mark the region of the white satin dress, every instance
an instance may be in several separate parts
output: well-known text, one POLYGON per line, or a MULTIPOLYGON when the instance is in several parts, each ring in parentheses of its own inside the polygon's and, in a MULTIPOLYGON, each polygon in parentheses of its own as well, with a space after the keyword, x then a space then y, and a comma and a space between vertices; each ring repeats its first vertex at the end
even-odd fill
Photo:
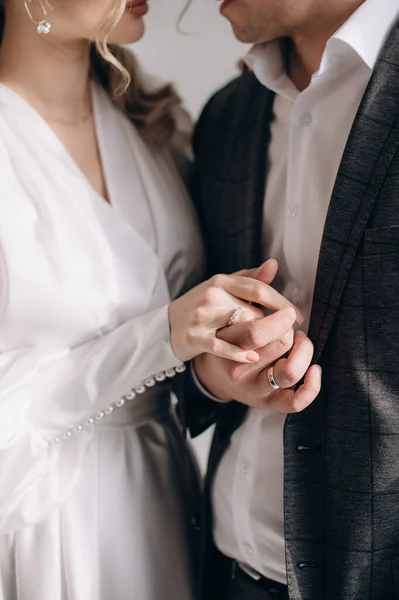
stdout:
POLYGON ((94 114, 110 202, 106 203, 92 188, 52 130, 24 100, 6 86, 0 84, 0 600, 193 600, 191 520, 199 502, 196 471, 171 409, 168 381, 183 367, 170 346, 167 303, 202 277, 202 250, 196 220, 184 185, 168 150, 151 154, 130 122, 111 103, 103 89, 93 83, 94 114))

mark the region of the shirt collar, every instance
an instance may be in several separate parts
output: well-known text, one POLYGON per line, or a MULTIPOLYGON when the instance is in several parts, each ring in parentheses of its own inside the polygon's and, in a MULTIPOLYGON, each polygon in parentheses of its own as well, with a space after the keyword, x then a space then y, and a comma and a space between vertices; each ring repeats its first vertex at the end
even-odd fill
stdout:
MULTIPOLYGON (((395 22, 399 17, 399 9, 397 0, 366 0, 328 41, 322 59, 320 69, 315 75, 319 75, 328 69, 331 64, 337 64, 354 57, 360 59, 370 70, 374 69, 379 55, 389 33, 395 22)), ((280 41, 274 41, 269 43, 256 45, 251 49, 245 58, 246 63, 261 83, 280 95, 293 99, 297 96, 298 92, 286 73, 280 41)))
POLYGON ((272 91, 286 98, 293 100, 298 96, 298 91, 286 72, 286 68, 280 40, 277 40, 264 44, 255 45, 248 53, 245 58, 245 62, 254 73, 258 80, 266 87, 272 91))
POLYGON ((325 54, 332 54, 338 51, 340 54, 339 48, 341 47, 357 54, 370 70, 374 69, 376 62, 393 25, 399 17, 399 9, 397 0, 366 0, 345 23, 332 37, 327 44, 325 54))

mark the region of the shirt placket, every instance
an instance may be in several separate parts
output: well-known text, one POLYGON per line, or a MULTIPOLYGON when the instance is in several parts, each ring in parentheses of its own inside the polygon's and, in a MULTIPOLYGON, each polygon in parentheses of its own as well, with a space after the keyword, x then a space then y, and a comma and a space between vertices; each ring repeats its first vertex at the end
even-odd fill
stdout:
POLYGON ((306 235, 306 224, 303 220, 303 214, 306 200, 306 181, 302 178, 305 172, 309 173, 309 169, 304 169, 304 164, 307 160, 306 147, 309 141, 313 124, 313 117, 310 106, 309 91, 308 89, 297 97, 293 107, 290 125, 287 167, 287 187, 284 226, 284 251, 289 273, 289 279, 286 283, 285 294, 299 309, 303 310, 306 302, 306 295, 307 291, 304 287, 305 275, 301 246, 304 234, 306 235))
POLYGON ((244 429, 235 466, 232 506, 233 510, 233 520, 235 528, 235 533, 240 553, 240 558, 243 564, 252 566, 257 563, 256 556, 256 539, 253 533, 249 507, 251 506, 251 500, 254 492, 255 474, 253 462, 253 457, 256 456, 253 446, 255 440, 250 431, 252 413, 250 412, 247 420, 243 426, 244 429))

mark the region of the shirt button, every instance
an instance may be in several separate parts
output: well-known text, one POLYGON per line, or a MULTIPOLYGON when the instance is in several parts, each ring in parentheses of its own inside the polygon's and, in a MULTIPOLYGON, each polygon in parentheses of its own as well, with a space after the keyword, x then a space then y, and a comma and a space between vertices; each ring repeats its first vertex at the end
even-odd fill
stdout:
POLYGON ((247 460, 243 460, 242 463, 242 469, 245 474, 248 474, 250 470, 250 466, 248 461, 247 460))
POLYGON ((293 218, 297 217, 299 210, 298 206, 296 205, 292 205, 289 209, 289 215, 293 218))
POLYGON ((251 545, 249 544, 244 544, 244 548, 246 553, 250 556, 254 555, 253 554, 253 549, 251 545))
POLYGON ((307 127, 311 125, 313 123, 313 119, 311 115, 312 114, 306 113, 301 116, 300 123, 303 127, 307 127))

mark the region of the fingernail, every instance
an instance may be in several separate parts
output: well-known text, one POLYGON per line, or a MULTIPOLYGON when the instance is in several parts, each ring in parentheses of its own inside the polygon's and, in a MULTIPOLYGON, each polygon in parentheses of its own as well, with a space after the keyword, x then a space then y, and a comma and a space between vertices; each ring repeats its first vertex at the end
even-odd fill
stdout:
POLYGON ((322 370, 320 366, 318 365, 316 365, 316 370, 315 368, 316 374, 316 375, 320 380, 322 376, 322 370))
POLYGON ((252 351, 251 351, 247 353, 246 354, 245 356, 248 361, 254 363, 259 361, 259 356, 256 352, 252 351))
POLYGON ((303 316, 299 310, 297 308, 296 311, 296 320, 298 324, 303 324, 304 320, 305 320, 303 316))
POLYGON ((293 308, 288 308, 288 312, 294 321, 298 320, 297 319, 297 311, 293 308))

